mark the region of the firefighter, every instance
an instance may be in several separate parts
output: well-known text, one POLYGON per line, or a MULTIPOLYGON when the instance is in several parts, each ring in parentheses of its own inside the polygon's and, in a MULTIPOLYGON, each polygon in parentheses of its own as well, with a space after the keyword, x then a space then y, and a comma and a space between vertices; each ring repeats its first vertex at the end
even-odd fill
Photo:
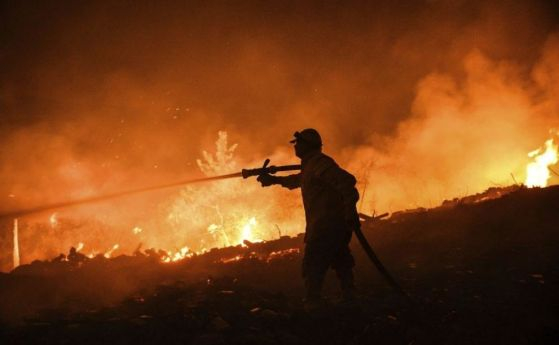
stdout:
POLYGON ((294 146, 296 156, 301 159, 302 168, 300 173, 282 177, 265 174, 259 176, 258 180, 263 187, 278 184, 289 189, 301 188, 306 221, 305 240, 305 249, 302 266, 302 272, 306 289, 305 305, 310 308, 324 304, 321 293, 324 278, 329 268, 333 268, 339 280, 343 299, 347 301, 354 299, 354 281, 353 274, 354 260, 350 251, 349 246, 353 230, 360 225, 356 204, 359 198, 358 192, 355 187, 356 181, 355 177, 337 165, 333 159, 322 152, 322 140, 316 129, 308 128, 294 134, 294 139, 290 141, 294 146))

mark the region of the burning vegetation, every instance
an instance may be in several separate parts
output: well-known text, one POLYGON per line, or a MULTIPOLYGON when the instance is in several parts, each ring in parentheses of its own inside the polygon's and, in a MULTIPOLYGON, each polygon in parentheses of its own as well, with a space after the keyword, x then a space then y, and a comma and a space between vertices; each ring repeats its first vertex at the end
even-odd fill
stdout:
MULTIPOLYGON (((26 260, 45 259, 57 251, 61 252, 73 245, 78 253, 85 249, 89 259, 99 254, 109 259, 115 252, 128 253, 146 247, 164 254, 161 258, 162 262, 171 263, 207 252, 213 248, 220 248, 270 240, 286 235, 295 236, 304 228, 300 204, 290 195, 281 191, 271 196, 260 194, 260 187, 239 179, 229 179, 208 184, 194 186, 189 185, 180 190, 177 196, 163 203, 162 212, 166 214, 164 223, 150 223, 148 227, 163 227, 167 229, 163 241, 157 231, 144 230, 144 226, 134 226, 124 237, 120 234, 121 243, 110 243, 116 236, 112 235, 113 228, 108 224, 103 225, 85 220, 60 219, 59 211, 50 214, 46 223, 30 223, 28 231, 42 233, 46 227, 48 232, 59 237, 59 241, 53 244, 48 236, 39 236, 30 247, 28 243, 23 244, 31 254, 26 260), (88 241, 79 237, 83 227, 88 228, 93 227, 106 229, 98 233, 88 241), (34 246, 41 248, 42 254, 38 254, 34 246), (169 242, 174 244, 169 247, 160 244, 169 242)), ((526 166, 526 175, 524 185, 529 188, 538 187, 546 187, 553 174, 557 175, 551 167, 558 162, 558 148, 554 137, 545 142, 544 146, 526 154, 531 160, 526 166)), ((228 145, 227 132, 219 132, 214 155, 203 150, 203 158, 196 161, 201 172, 208 177, 222 175, 241 170, 234 156, 237 145, 228 145)), ((503 187, 491 188, 485 192, 462 198, 444 201, 443 205, 478 202, 499 197, 519 188, 518 184, 507 188, 503 187)), ((15 218, 13 232, 13 268, 17 267, 20 261, 19 224, 15 218)), ((516 182, 515 176, 511 174, 512 179, 516 182)))
MULTIPOLYGON (((104 222, 94 221, 90 218, 72 217, 71 210, 63 216, 65 210, 52 212, 47 218, 47 222, 36 221, 42 218, 36 218, 25 224, 33 240, 29 243, 23 242, 27 260, 46 259, 56 251, 63 252, 65 247, 76 247, 78 252, 84 252, 87 257, 102 255, 108 258, 117 253, 130 253, 143 247, 166 253, 161 259, 165 263, 173 262, 206 252, 213 248, 219 248, 263 241, 299 233, 303 227, 302 211, 298 207, 300 202, 286 193, 279 192, 269 196, 263 195, 256 184, 251 184, 239 178, 224 180, 202 185, 188 185, 180 190, 177 194, 162 202, 158 207, 160 216, 154 221, 134 226, 124 233, 114 234, 120 230, 104 222), (52 243, 50 235, 58 237, 58 241, 52 243), (165 228, 165 236, 156 228, 165 228)), ((208 177, 232 173, 241 169, 234 157, 236 145, 228 146, 226 132, 219 132, 215 154, 203 151, 203 158, 196 161, 201 172, 208 177)), ((14 247, 18 230, 14 229, 14 247)))
MULTIPOLYGON (((288 208, 280 206, 284 200, 291 200, 291 204, 299 206, 293 197, 285 192, 269 195, 262 193, 260 185, 239 179, 229 179, 211 184, 195 186, 187 186, 180 192, 180 196, 171 202, 169 214, 166 219, 172 231, 187 241, 186 245, 196 251, 202 251, 217 247, 234 246, 242 243, 246 240, 253 242, 272 239, 282 235, 281 228, 284 235, 294 235, 300 232, 304 228, 301 211, 292 206, 288 208), (280 229, 278 223, 282 225, 280 229)), ((197 164, 203 174, 207 176, 217 176, 242 170, 234 156, 237 145, 228 146, 227 133, 220 131, 216 146, 215 155, 203 151, 203 159, 197 160, 197 164)))

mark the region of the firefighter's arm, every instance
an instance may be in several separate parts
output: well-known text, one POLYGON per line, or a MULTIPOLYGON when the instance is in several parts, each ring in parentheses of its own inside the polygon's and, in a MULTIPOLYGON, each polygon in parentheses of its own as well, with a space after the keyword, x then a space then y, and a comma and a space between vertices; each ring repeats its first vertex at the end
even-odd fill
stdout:
POLYGON ((268 174, 264 174, 260 175, 257 179, 263 187, 266 187, 274 184, 278 184, 286 188, 291 189, 299 188, 301 185, 301 173, 296 174, 285 176, 275 176, 268 174))

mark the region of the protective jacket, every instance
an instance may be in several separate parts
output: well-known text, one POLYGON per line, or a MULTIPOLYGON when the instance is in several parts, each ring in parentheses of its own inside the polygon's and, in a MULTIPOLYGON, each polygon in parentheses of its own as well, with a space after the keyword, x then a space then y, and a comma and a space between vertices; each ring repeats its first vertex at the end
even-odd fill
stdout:
POLYGON ((283 177, 277 177, 277 183, 289 189, 301 188, 306 220, 306 232, 305 239, 306 243, 329 241, 348 243, 351 237, 352 226, 359 226, 359 219, 356 207, 359 195, 355 187, 356 181, 355 177, 337 165, 333 159, 319 151, 316 151, 302 159, 302 169, 300 173, 283 177))

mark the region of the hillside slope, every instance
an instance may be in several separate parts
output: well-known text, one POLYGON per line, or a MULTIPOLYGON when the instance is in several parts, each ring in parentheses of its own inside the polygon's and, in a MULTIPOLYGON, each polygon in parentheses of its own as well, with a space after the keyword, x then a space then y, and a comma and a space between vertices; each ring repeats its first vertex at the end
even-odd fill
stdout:
POLYGON ((97 259, 77 264, 73 262, 38 262, 0 276, 0 296, 3 337, 13 343, 96 343, 238 344, 496 344, 556 344, 559 339, 559 186, 540 189, 518 189, 499 198, 475 203, 457 203, 434 209, 400 214, 364 227, 364 232, 384 263, 410 296, 410 301, 391 291, 354 241, 351 246, 356 259, 356 279, 361 295, 358 303, 347 305, 336 301, 336 282, 332 274, 328 277, 325 290, 330 305, 317 313, 306 313, 301 305, 302 285, 299 269, 301 256, 302 238, 286 238, 266 243, 219 250, 178 263, 164 265, 151 255, 123 256, 108 260, 97 259))

